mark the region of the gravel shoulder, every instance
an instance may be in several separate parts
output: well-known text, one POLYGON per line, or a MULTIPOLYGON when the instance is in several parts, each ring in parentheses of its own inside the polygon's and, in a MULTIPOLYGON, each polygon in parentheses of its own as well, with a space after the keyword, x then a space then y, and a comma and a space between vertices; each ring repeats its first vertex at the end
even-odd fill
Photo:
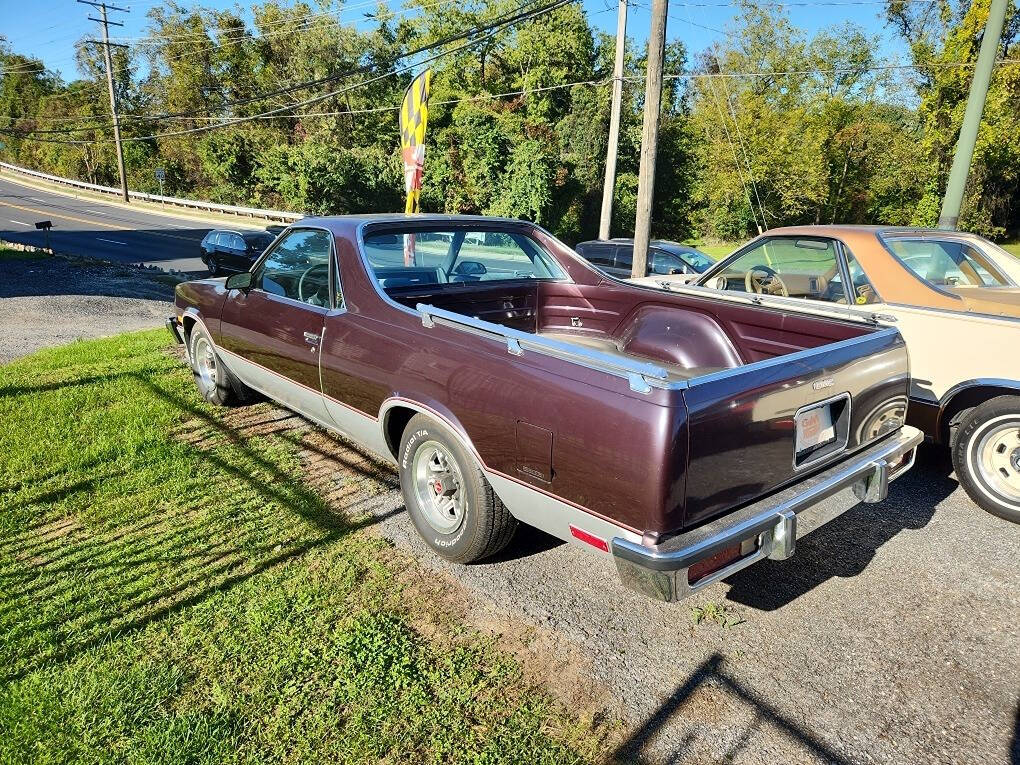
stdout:
MULTIPOLYGON (((427 586, 455 594, 469 620, 517 644, 530 644, 536 663, 567 696, 578 687, 598 689, 586 704, 626 719, 625 743, 606 759, 629 762, 1020 763, 1020 610, 1018 606, 1020 528, 981 511, 966 498, 939 452, 924 452, 912 472, 892 485, 887 502, 858 507, 797 543, 797 555, 786 561, 765 561, 703 591, 691 602, 661 605, 620 587, 611 563, 525 528, 498 559, 474 566, 451 565, 433 556, 415 534, 396 488, 377 498, 377 530, 402 554, 410 555, 427 586)), ((0 262, 0 361, 44 346, 163 324, 173 287, 152 271, 55 259, 0 262)), ((324 435, 319 469, 352 476, 352 447, 341 439, 324 435)), ((312 426, 282 414, 295 430, 312 426)))
POLYGON ((123 332, 161 326, 172 310, 174 279, 161 271, 109 263, 67 259, 58 256, 21 260, 0 260, 0 363, 5 363, 45 347, 72 342, 79 339, 109 336, 123 332))

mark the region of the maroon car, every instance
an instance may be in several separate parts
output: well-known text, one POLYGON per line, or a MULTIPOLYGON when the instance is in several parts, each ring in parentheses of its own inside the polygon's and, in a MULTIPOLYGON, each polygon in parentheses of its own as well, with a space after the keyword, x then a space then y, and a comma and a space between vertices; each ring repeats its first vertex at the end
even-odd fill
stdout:
POLYGON ((210 402, 229 405, 262 394, 396 462, 407 509, 420 534, 439 555, 465 564, 494 554, 508 544, 519 521, 614 558, 624 583, 649 595, 671 601, 762 559, 790 557, 797 539, 857 503, 884 499, 889 481, 908 470, 921 435, 900 422, 907 395, 908 361, 903 341, 893 328, 632 285, 602 274, 541 228, 522 221, 468 217, 390 215, 305 219, 282 233, 248 273, 181 284, 169 328, 186 347, 199 389, 210 402))

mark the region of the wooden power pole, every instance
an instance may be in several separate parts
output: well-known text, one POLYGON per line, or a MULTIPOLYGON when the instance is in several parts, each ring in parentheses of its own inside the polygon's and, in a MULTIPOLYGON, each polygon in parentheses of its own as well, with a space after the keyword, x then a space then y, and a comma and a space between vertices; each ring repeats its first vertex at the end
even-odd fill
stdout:
POLYGON ((960 215, 964 193, 988 90, 1007 10, 1007 0, 991 0, 990 9, 975 68, 960 134, 958 140, 938 223, 939 228, 952 230, 956 228, 960 215))
POLYGON ((632 270, 632 277, 645 277, 647 268, 647 257, 650 235, 652 202, 654 197, 654 181, 663 74, 663 64, 668 0, 653 0, 650 32, 648 42, 646 88, 643 125, 632 270))
POLYGON ((610 124, 607 152, 605 180, 603 195, 599 233, 599 239, 606 240, 610 238, 611 221, 614 198, 616 171, 622 103, 623 73, 625 58, 627 17, 628 9, 627 0, 619 0, 618 9, 618 17, 610 124))
POLYGON ((78 0, 76 1, 100 9, 101 18, 87 17, 91 20, 98 22, 102 25, 103 33, 102 41, 88 41, 103 46, 105 60, 106 76, 109 94, 113 129, 122 195, 125 202, 130 202, 126 174, 114 85, 112 58, 110 50, 111 46, 122 47, 110 42, 108 30, 109 25, 124 26, 121 22, 108 21, 107 10, 129 12, 129 10, 108 4, 104 2, 95 2, 91 0, 78 0))

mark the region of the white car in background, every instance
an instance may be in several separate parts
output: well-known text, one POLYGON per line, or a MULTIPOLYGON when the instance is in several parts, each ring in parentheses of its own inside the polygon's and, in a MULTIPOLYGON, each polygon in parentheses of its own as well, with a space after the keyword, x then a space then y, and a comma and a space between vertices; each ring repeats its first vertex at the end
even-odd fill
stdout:
POLYGON ((865 312, 873 321, 895 325, 907 341, 912 373, 907 422, 922 429, 928 437, 950 449, 957 476, 970 497, 986 511, 1020 524, 1020 261, 996 245, 976 235, 938 230, 829 225, 782 228, 764 233, 699 275, 651 276, 630 281, 672 290, 710 291, 730 299, 837 316, 865 312))

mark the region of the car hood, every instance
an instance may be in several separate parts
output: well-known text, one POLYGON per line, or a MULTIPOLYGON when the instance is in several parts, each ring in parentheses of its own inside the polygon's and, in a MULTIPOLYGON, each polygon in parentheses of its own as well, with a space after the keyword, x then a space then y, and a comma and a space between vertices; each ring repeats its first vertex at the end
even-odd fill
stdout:
POLYGON ((944 288, 945 290, 962 298, 967 310, 983 313, 1020 317, 1020 288, 992 288, 970 287, 944 288))

